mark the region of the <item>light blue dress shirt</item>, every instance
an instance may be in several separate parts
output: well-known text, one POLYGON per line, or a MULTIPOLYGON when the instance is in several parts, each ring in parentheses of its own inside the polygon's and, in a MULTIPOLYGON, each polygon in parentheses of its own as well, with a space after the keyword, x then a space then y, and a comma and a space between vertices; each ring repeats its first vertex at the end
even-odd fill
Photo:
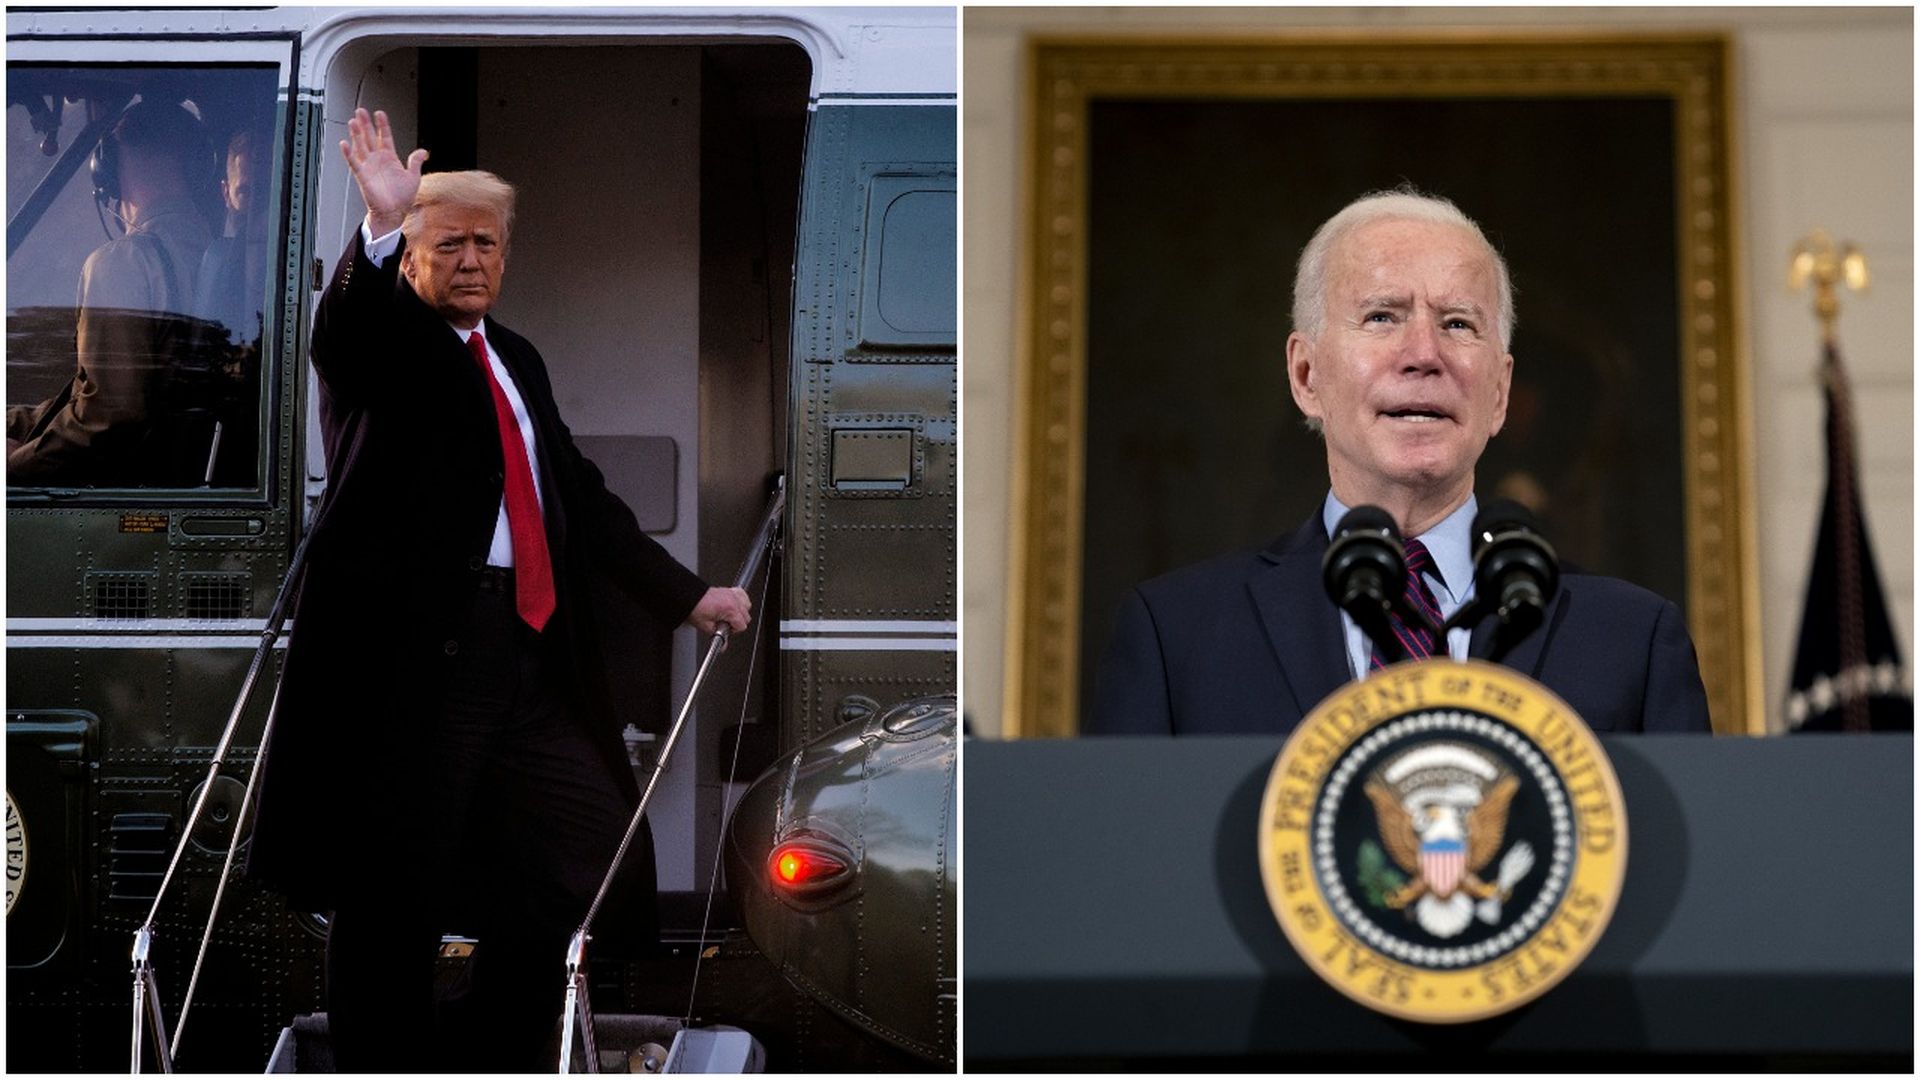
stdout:
MULTIPOLYGON (((1450 617, 1474 596, 1471 538, 1472 523, 1477 511, 1477 496, 1470 495, 1463 505, 1428 531, 1417 537, 1428 549, 1432 564, 1423 576, 1433 591, 1443 617, 1450 617)), ((1367 673, 1372 650, 1370 642, 1362 630, 1345 611, 1341 615, 1351 678, 1361 678, 1367 673)), ((1471 628, 1457 627, 1447 633, 1448 654, 1456 660, 1466 660, 1471 637, 1471 628)), ((1350 508, 1341 503, 1330 491, 1323 506, 1323 522, 1329 536, 1350 508)))

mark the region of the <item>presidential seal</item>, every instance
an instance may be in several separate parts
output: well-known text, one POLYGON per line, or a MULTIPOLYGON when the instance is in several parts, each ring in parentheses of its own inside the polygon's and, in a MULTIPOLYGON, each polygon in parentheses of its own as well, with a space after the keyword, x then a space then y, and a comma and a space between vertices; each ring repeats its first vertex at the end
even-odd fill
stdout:
POLYGON ((6 794, 5 825, 6 843, 6 914, 9 915, 25 886, 27 866, 27 842, 23 820, 9 790, 6 794))
POLYGON ((1402 1018, 1435 1023, 1465 1022, 1504 1013, 1540 996, 1571 972, 1589 952, 1609 921, 1622 886, 1626 859, 1626 818, 1617 779, 1594 735, 1568 706, 1546 688, 1513 670, 1478 661, 1433 660, 1396 665, 1338 690, 1304 719, 1275 762, 1262 803, 1259 856, 1268 899, 1287 938, 1322 979, 1369 1008, 1402 1018))

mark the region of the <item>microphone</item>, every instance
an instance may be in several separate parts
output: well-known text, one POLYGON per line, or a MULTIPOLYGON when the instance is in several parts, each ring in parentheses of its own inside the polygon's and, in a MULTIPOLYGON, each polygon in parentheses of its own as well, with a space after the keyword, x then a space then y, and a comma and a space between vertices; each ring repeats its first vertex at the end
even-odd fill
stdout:
POLYGON ((1559 567, 1557 554, 1540 533, 1534 515, 1521 504, 1507 499, 1494 499, 1481 506, 1471 527, 1476 598, 1448 620, 1448 627, 1476 624, 1490 614, 1497 615, 1500 621, 1495 657, 1541 624, 1547 607, 1558 589, 1559 567))
POLYGON ((1472 528, 1477 592, 1489 599, 1504 624, 1527 618, 1536 625, 1557 590, 1559 575, 1557 554, 1540 533, 1534 516, 1525 506, 1508 499, 1496 499, 1481 507, 1472 528))
POLYGON ((1404 622, 1437 631, 1423 613, 1405 604, 1407 570, 1399 531, 1390 514, 1376 506, 1359 506, 1350 510, 1337 524, 1323 563, 1323 582, 1331 600, 1351 617, 1372 642, 1383 663, 1391 663, 1407 658, 1405 649, 1391 629, 1389 615, 1398 609, 1404 622))

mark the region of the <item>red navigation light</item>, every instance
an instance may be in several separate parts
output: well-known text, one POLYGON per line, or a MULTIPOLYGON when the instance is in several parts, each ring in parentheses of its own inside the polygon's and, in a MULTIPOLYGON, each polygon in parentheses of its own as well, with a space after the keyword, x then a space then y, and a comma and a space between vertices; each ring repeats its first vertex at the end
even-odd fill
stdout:
POLYGON ((777 874, 782 881, 789 883, 796 882, 813 869, 812 862, 796 851, 788 851, 783 853, 778 861, 777 874))
POLYGON ((814 839, 790 841, 777 846, 769 859, 771 875, 776 884, 791 890, 806 890, 828 884, 846 875, 849 868, 849 861, 814 839))

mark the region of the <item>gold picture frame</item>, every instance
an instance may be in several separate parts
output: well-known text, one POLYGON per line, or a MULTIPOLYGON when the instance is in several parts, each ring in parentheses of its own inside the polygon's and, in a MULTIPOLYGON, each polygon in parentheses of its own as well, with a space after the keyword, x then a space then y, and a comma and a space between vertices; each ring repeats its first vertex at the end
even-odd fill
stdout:
POLYGON ((1023 337, 1016 367, 1023 412, 1017 431, 1003 731, 1010 737, 1072 735, 1077 729, 1082 531, 1086 441, 1089 111, 1095 100, 1485 97, 1663 97, 1673 101, 1679 327, 1681 441, 1689 624, 1717 733, 1763 734, 1748 382, 1734 185, 1730 42, 1726 35, 1427 31, 1365 36, 1305 31, 1266 39, 1185 37, 1041 38, 1029 51, 1029 247, 1021 297, 1023 337))

